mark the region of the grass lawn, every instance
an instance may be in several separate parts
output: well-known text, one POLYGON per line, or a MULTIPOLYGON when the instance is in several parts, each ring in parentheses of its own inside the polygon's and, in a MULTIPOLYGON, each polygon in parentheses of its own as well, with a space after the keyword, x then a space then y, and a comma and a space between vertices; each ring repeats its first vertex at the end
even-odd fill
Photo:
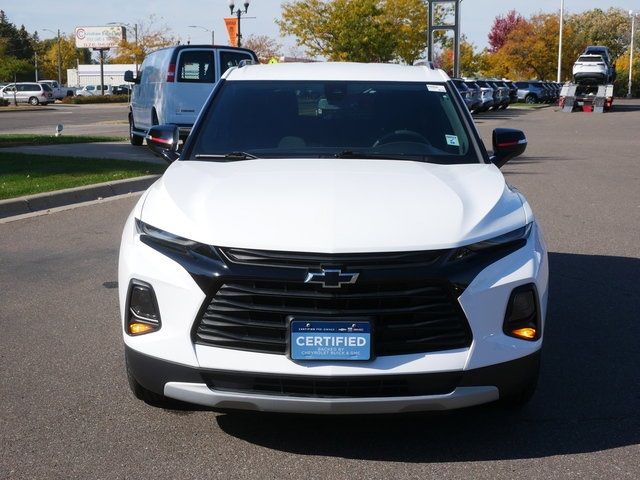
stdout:
POLYGON ((111 181, 152 174, 160 174, 165 170, 166 165, 120 160, 98 159, 7 153, 0 152, 0 200, 21 196, 111 181))
POLYGON ((0 134, 0 147, 13 147, 22 146, 45 145, 83 143, 106 142, 112 142, 126 140, 124 137, 106 136, 64 136, 56 137, 52 135, 30 134, 0 134))

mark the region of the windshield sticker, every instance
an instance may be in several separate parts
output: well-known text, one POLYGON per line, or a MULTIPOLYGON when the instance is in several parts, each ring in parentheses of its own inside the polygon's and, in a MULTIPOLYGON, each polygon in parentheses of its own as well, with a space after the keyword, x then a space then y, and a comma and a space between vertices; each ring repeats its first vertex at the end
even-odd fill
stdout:
POLYGON ((427 84, 427 87, 430 92, 433 92, 446 93, 446 90, 444 86, 442 85, 435 85, 427 84))
POLYGON ((453 135, 445 135, 446 139, 447 145, 452 146, 460 146, 459 140, 457 136, 453 135))

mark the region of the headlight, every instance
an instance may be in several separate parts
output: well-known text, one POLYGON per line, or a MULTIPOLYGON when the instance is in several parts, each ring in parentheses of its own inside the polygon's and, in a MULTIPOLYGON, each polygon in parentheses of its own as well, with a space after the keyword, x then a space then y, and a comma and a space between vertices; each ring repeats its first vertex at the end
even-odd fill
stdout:
POLYGON ((168 255, 169 251, 185 255, 197 256, 200 255, 211 259, 220 260, 214 248, 208 245, 184 238, 150 225, 136 218, 135 222, 137 232, 140 236, 140 240, 147 245, 168 255))
POLYGON ((524 246, 530 234, 532 227, 532 222, 523 227, 493 238, 455 249, 450 258, 451 262, 465 259, 481 252, 505 249, 517 249, 524 246))
POLYGON ((147 224, 136 218, 135 222, 137 231, 141 236, 141 240, 147 244, 146 240, 163 245, 170 248, 177 248, 182 250, 186 250, 200 245, 199 243, 173 234, 147 224))

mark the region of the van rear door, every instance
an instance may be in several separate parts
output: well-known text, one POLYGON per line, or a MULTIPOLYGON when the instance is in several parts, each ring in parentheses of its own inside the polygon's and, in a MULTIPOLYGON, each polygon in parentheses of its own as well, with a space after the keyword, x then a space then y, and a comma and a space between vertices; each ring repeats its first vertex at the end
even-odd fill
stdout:
POLYGON ((219 76, 216 59, 216 53, 214 49, 188 48, 180 51, 177 59, 174 82, 166 83, 170 93, 166 97, 165 122, 180 125, 192 125, 212 90, 219 76))

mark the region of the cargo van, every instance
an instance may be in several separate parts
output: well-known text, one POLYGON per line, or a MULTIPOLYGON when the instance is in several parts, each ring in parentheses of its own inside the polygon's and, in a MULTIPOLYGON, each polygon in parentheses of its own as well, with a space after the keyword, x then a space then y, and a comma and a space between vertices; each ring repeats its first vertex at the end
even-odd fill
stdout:
POLYGON ((228 68, 239 65, 241 61, 259 62, 256 55, 252 50, 223 46, 199 45, 180 45, 157 50, 149 54, 144 61, 137 76, 131 71, 125 72, 125 81, 133 83, 129 119, 130 140, 133 145, 141 145, 149 129, 154 125, 173 124, 179 127, 181 137, 186 138, 198 115, 217 81, 228 68))

